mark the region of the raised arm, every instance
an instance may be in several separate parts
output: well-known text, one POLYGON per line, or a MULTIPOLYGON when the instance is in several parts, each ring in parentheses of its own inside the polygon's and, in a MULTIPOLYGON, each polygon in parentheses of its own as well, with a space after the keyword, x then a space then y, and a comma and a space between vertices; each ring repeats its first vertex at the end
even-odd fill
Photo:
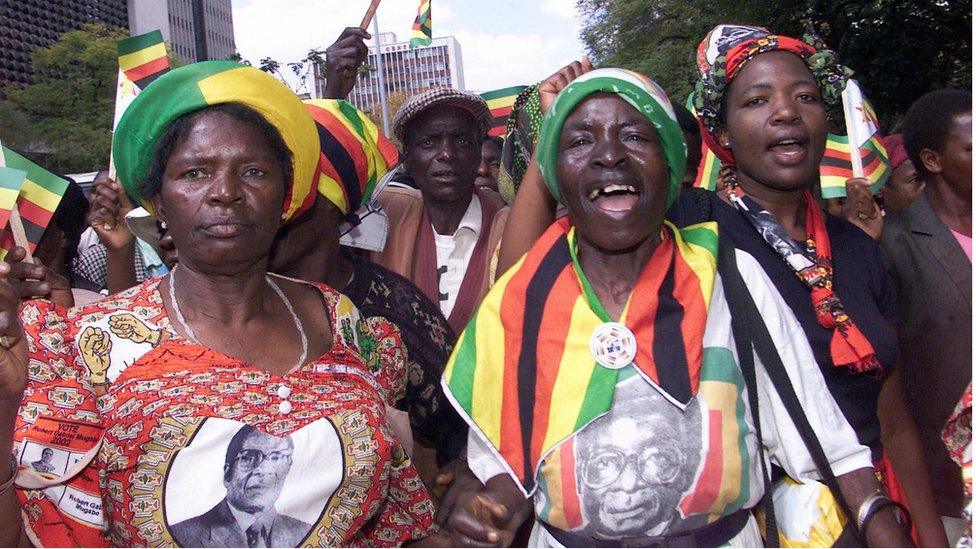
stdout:
POLYGON ((0 547, 29 546, 22 527, 20 505, 12 481, 16 471, 9 456, 13 455, 13 438, 15 422, 27 381, 27 346, 23 336, 23 329, 18 317, 19 301, 16 290, 6 281, 11 269, 10 264, 0 261, 0 547))
MULTIPOLYGON (((515 198, 510 207, 510 211, 502 237, 496 273, 503 273, 516 263, 555 219, 556 202, 548 191, 537 166, 534 151, 515 198)), ((539 87, 540 102, 542 111, 546 112, 560 91, 573 80, 592 69, 588 57, 565 66, 542 82, 539 87)))

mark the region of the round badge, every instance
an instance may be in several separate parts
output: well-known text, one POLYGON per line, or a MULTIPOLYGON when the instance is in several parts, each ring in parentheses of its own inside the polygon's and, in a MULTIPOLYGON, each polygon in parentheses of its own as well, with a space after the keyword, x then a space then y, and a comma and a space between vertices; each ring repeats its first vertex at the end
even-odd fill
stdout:
POLYGON ((615 322, 608 322, 601 325, 593 332, 590 342, 591 353, 600 365, 609 369, 621 369, 631 364, 636 356, 636 339, 630 329, 623 325, 615 322))

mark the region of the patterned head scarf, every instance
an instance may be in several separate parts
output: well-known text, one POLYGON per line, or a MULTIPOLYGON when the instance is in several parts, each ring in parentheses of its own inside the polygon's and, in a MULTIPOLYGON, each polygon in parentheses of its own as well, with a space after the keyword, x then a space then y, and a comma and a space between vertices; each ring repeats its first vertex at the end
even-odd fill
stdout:
POLYGON ((718 25, 708 33, 699 45, 697 56, 697 64, 701 77, 696 83, 692 97, 693 105, 703 129, 702 138, 711 150, 726 164, 735 164, 731 151, 719 145, 717 133, 723 117, 722 109, 723 99, 728 86, 746 64, 757 55, 772 51, 783 50, 796 54, 805 62, 820 86, 821 94, 828 110, 828 116, 842 116, 841 96, 852 71, 840 63, 837 54, 828 48, 819 38, 810 35, 804 36, 803 40, 773 34, 765 28, 733 25, 718 25))
POLYGON ((653 81, 641 74, 623 69, 610 68, 591 71, 574 80, 559 93, 543 119, 540 138, 536 155, 539 168, 551 194, 559 202, 563 201, 559 187, 556 172, 559 138, 566 119, 583 99, 594 93, 605 92, 618 95, 645 116, 657 130, 665 154, 670 174, 670 185, 667 197, 667 206, 671 205, 679 193, 686 166, 687 150, 683 135, 670 102, 663 90, 653 81))
POLYGON ((533 151, 538 142, 543 116, 538 83, 525 89, 517 96, 506 124, 498 182, 499 193, 507 203, 511 203, 514 199, 525 173, 533 151), (518 122, 520 113, 524 113, 528 123, 526 127, 519 127, 518 122))
POLYGON ((152 211, 148 198, 141 195, 141 186, 148 173, 158 141, 169 125, 182 115, 218 104, 235 103, 251 108, 277 129, 292 155, 293 176, 288 185, 282 216, 283 220, 289 220, 309 207, 314 197, 312 184, 319 157, 319 140, 314 123, 299 99, 289 88, 273 77, 255 68, 228 61, 208 61, 189 65, 172 70, 157 79, 137 96, 120 120, 113 141, 113 157, 120 182, 133 201, 152 211))
POLYGON ((357 210, 360 206, 373 200, 375 191, 379 190, 378 182, 398 161, 399 156, 396 148, 364 113, 343 100, 318 99, 305 101, 305 106, 314 120, 318 132, 321 152, 317 174, 317 184, 318 192, 337 206, 344 215, 357 210))

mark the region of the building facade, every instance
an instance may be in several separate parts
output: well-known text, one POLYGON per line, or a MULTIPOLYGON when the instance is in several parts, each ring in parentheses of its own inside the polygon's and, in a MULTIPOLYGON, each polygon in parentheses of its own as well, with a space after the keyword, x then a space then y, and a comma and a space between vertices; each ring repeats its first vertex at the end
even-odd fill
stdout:
POLYGON ((79 28, 87 23, 101 23, 126 29, 134 36, 159 29, 175 55, 184 63, 215 59, 228 59, 235 54, 231 0, 0 0, 0 98, 4 86, 9 84, 25 86, 31 83, 33 72, 31 54, 35 48, 51 46, 65 32, 79 28))
POLYGON ((136 35, 158 29, 162 32, 164 39, 178 59, 185 63, 191 63, 199 61, 227 59, 234 55, 236 49, 233 32, 233 24, 231 0, 128 0, 132 34, 136 35))
POLYGON ((35 49, 50 46, 65 32, 79 28, 87 23, 101 23, 128 29, 129 18, 126 0, 0 0, 0 97, 3 87, 9 84, 25 86, 31 83, 33 72, 31 54, 35 49))
MULTIPOLYGON (((387 94, 402 92, 409 96, 433 87, 446 86, 464 90, 463 68, 460 43, 452 36, 434 38, 430 46, 410 48, 409 42, 397 42, 395 33, 380 33, 380 54, 382 58, 387 94)), ((381 104, 376 46, 370 45, 367 63, 369 70, 361 72, 348 100, 362 110, 369 111, 381 104)), ((316 98, 324 94, 325 80, 316 66, 314 76, 316 98)))

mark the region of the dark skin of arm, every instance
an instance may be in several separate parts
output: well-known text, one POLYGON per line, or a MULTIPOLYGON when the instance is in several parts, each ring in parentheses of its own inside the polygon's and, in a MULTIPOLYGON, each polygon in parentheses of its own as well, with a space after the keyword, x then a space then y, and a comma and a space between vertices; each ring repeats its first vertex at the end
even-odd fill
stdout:
POLYGON ((929 477, 924 462, 921 458, 921 447, 914 421, 906 407, 902 394, 902 386, 900 374, 897 369, 883 383, 878 405, 878 415, 881 426, 881 437, 883 445, 908 499, 908 504, 919 538, 919 545, 925 547, 946 547, 948 543, 942 523, 936 507, 929 477))
MULTIPOLYGON (((500 245, 497 272, 504 273, 522 257, 555 219, 556 202, 549 192, 540 173, 533 154, 516 196, 512 203, 500 245)), ((580 61, 575 61, 556 72, 540 84, 539 92, 542 111, 546 111, 560 91, 573 80, 592 69, 589 59, 585 58, 580 61)))
MULTIPOLYGON (((16 417, 27 381, 27 346, 23 336, 23 330, 18 318, 20 299, 17 290, 7 282, 11 272, 11 264, 0 261, 0 336, 7 336, 11 348, 0 348, 0 482, 6 482, 14 473, 7 458, 13 452, 13 434, 16 417)), ((0 546, 9 547, 31 547, 22 526, 20 505, 15 489, 11 488, 0 496, 0 546)))

